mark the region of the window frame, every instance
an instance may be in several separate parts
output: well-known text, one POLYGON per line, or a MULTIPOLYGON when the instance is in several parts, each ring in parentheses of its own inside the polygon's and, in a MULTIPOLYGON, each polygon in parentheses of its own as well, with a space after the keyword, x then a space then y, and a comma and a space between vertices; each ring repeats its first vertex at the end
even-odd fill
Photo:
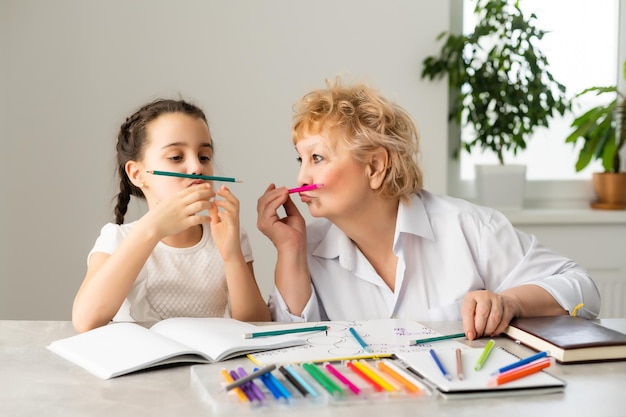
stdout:
MULTIPOLYGON (((548 208, 570 209, 589 208, 589 202, 596 198, 590 181, 586 179, 579 180, 527 180, 524 201, 524 208, 532 209, 537 208, 543 209, 548 208)), ((448 161, 447 184, 448 194, 468 200, 475 200, 475 188, 474 181, 461 179, 460 161, 449 152, 448 161)), ((625 91, 626 83, 622 75, 624 70, 623 66, 626 59, 626 2, 619 1, 618 19, 618 59, 617 84, 620 91, 625 91)), ((450 31, 454 33, 461 33, 463 26, 463 3, 470 0, 450 0, 450 31)), ((457 149, 461 138, 460 126, 450 121, 448 128, 448 150, 457 149)), ((621 154, 622 159, 626 159, 626 149, 622 149, 621 154)), ((456 92, 450 91, 451 96, 456 92)))

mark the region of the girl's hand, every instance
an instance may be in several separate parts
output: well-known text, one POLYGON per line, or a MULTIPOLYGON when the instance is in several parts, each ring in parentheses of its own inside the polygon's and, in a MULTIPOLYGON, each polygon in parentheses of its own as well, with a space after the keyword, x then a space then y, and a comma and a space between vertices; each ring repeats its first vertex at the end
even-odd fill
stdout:
POLYGON ((263 195, 259 198, 257 206, 258 219, 257 220, 257 228, 272 241, 275 247, 279 250, 283 247, 298 247, 305 243, 306 233, 306 224, 305 220, 290 197, 287 188, 283 187, 277 189, 274 184, 270 184, 263 195), (286 217, 280 218, 277 210, 282 206, 285 209, 286 217))
POLYGON ((520 311, 520 307, 514 298, 497 294, 486 290, 470 291, 465 295, 461 309, 464 332, 470 341, 482 336, 495 336, 503 332, 506 327, 514 317, 518 316, 520 311))
POLYGON ((209 222, 210 216, 196 214, 204 210, 209 210, 212 205, 210 200, 216 196, 210 183, 204 183, 191 186, 180 191, 170 198, 159 202, 155 205, 142 217, 141 221, 145 224, 149 225, 155 232, 159 240, 167 236, 174 235, 183 231, 193 226, 209 222))
POLYGON ((215 200, 211 205, 209 212, 211 220, 211 233, 218 249, 225 263, 234 257, 242 254, 241 250, 240 231, 240 202, 226 186, 222 186, 217 192, 217 195, 223 198, 223 200, 215 200))

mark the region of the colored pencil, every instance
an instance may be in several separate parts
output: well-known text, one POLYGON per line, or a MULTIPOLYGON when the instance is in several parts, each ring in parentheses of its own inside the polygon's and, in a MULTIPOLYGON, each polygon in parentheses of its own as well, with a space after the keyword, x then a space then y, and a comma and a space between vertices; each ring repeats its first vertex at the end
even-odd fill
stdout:
POLYGON ((410 345, 415 345, 433 342, 437 341, 446 340, 457 338, 465 337, 465 333, 457 333, 455 334, 454 334, 439 336, 428 338, 418 339, 414 341, 409 342, 410 345))
POLYGON ((194 179, 198 179, 210 181, 214 181, 229 182, 240 183, 244 181, 235 178, 229 177, 213 176, 209 176, 194 174, 187 174, 175 172, 163 171, 153 170, 149 170, 145 172, 155 175, 175 177, 184 178, 194 179))
POLYGON ((284 329, 268 331, 264 331, 251 333, 245 333, 243 336, 244 339, 249 339, 253 338, 273 336, 304 332, 323 331, 327 331, 329 326, 323 325, 324 326, 319 326, 305 327, 284 329))

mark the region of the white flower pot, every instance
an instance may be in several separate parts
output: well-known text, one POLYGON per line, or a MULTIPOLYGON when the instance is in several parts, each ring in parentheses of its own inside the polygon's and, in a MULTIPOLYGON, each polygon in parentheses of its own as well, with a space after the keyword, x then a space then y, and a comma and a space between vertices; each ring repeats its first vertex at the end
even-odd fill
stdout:
POLYGON ((526 165, 475 165, 476 183, 476 191, 477 203, 481 205, 491 207, 500 210, 519 210, 523 208, 526 178, 526 165))

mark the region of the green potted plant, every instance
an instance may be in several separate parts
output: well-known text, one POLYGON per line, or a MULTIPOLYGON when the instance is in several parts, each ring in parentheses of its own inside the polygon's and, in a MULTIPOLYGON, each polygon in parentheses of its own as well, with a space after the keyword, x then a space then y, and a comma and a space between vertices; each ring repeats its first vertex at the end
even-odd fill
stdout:
MULTIPOLYGON (((453 151, 457 158, 461 149, 471 153, 475 148, 495 153, 501 166, 505 167, 505 152, 510 151, 515 155, 526 148, 528 140, 538 127, 547 127, 550 119, 556 113, 563 115, 570 107, 565 95, 565 87, 555 79, 549 70, 548 59, 536 45, 547 33, 535 26, 536 15, 525 16, 517 2, 513 4, 506 0, 477 0, 473 11, 477 19, 477 24, 473 32, 467 35, 443 32, 437 39, 446 38, 438 56, 429 56, 423 62, 422 78, 437 79, 447 75, 452 96, 450 118, 462 126, 471 126, 474 135, 462 141, 460 148, 453 151)), ((496 173, 496 179, 506 179, 503 185, 481 185, 481 167, 477 167, 476 187, 479 202, 489 205, 502 206, 501 195, 513 187, 509 174, 496 173), (496 195, 488 196, 486 191, 494 191, 496 195)), ((522 178, 518 182, 521 187, 512 206, 521 207, 525 180, 525 166, 509 165, 509 169, 515 169, 522 178)))
MULTIPOLYGON (((613 97, 609 103, 594 106, 578 117, 572 122, 573 132, 566 138, 566 142, 574 144, 582 143, 575 167, 577 172, 587 167, 591 161, 598 160, 602 162, 603 172, 593 172, 592 177, 592 183, 598 200, 591 203, 592 208, 605 209, 626 209, 626 172, 621 171, 621 157, 620 152, 626 143, 626 94, 620 92, 616 86, 602 87, 595 86, 585 89, 575 97, 577 98, 588 94, 609 95, 613 97)), ((623 75, 626 81, 626 62, 624 62, 623 75)))

